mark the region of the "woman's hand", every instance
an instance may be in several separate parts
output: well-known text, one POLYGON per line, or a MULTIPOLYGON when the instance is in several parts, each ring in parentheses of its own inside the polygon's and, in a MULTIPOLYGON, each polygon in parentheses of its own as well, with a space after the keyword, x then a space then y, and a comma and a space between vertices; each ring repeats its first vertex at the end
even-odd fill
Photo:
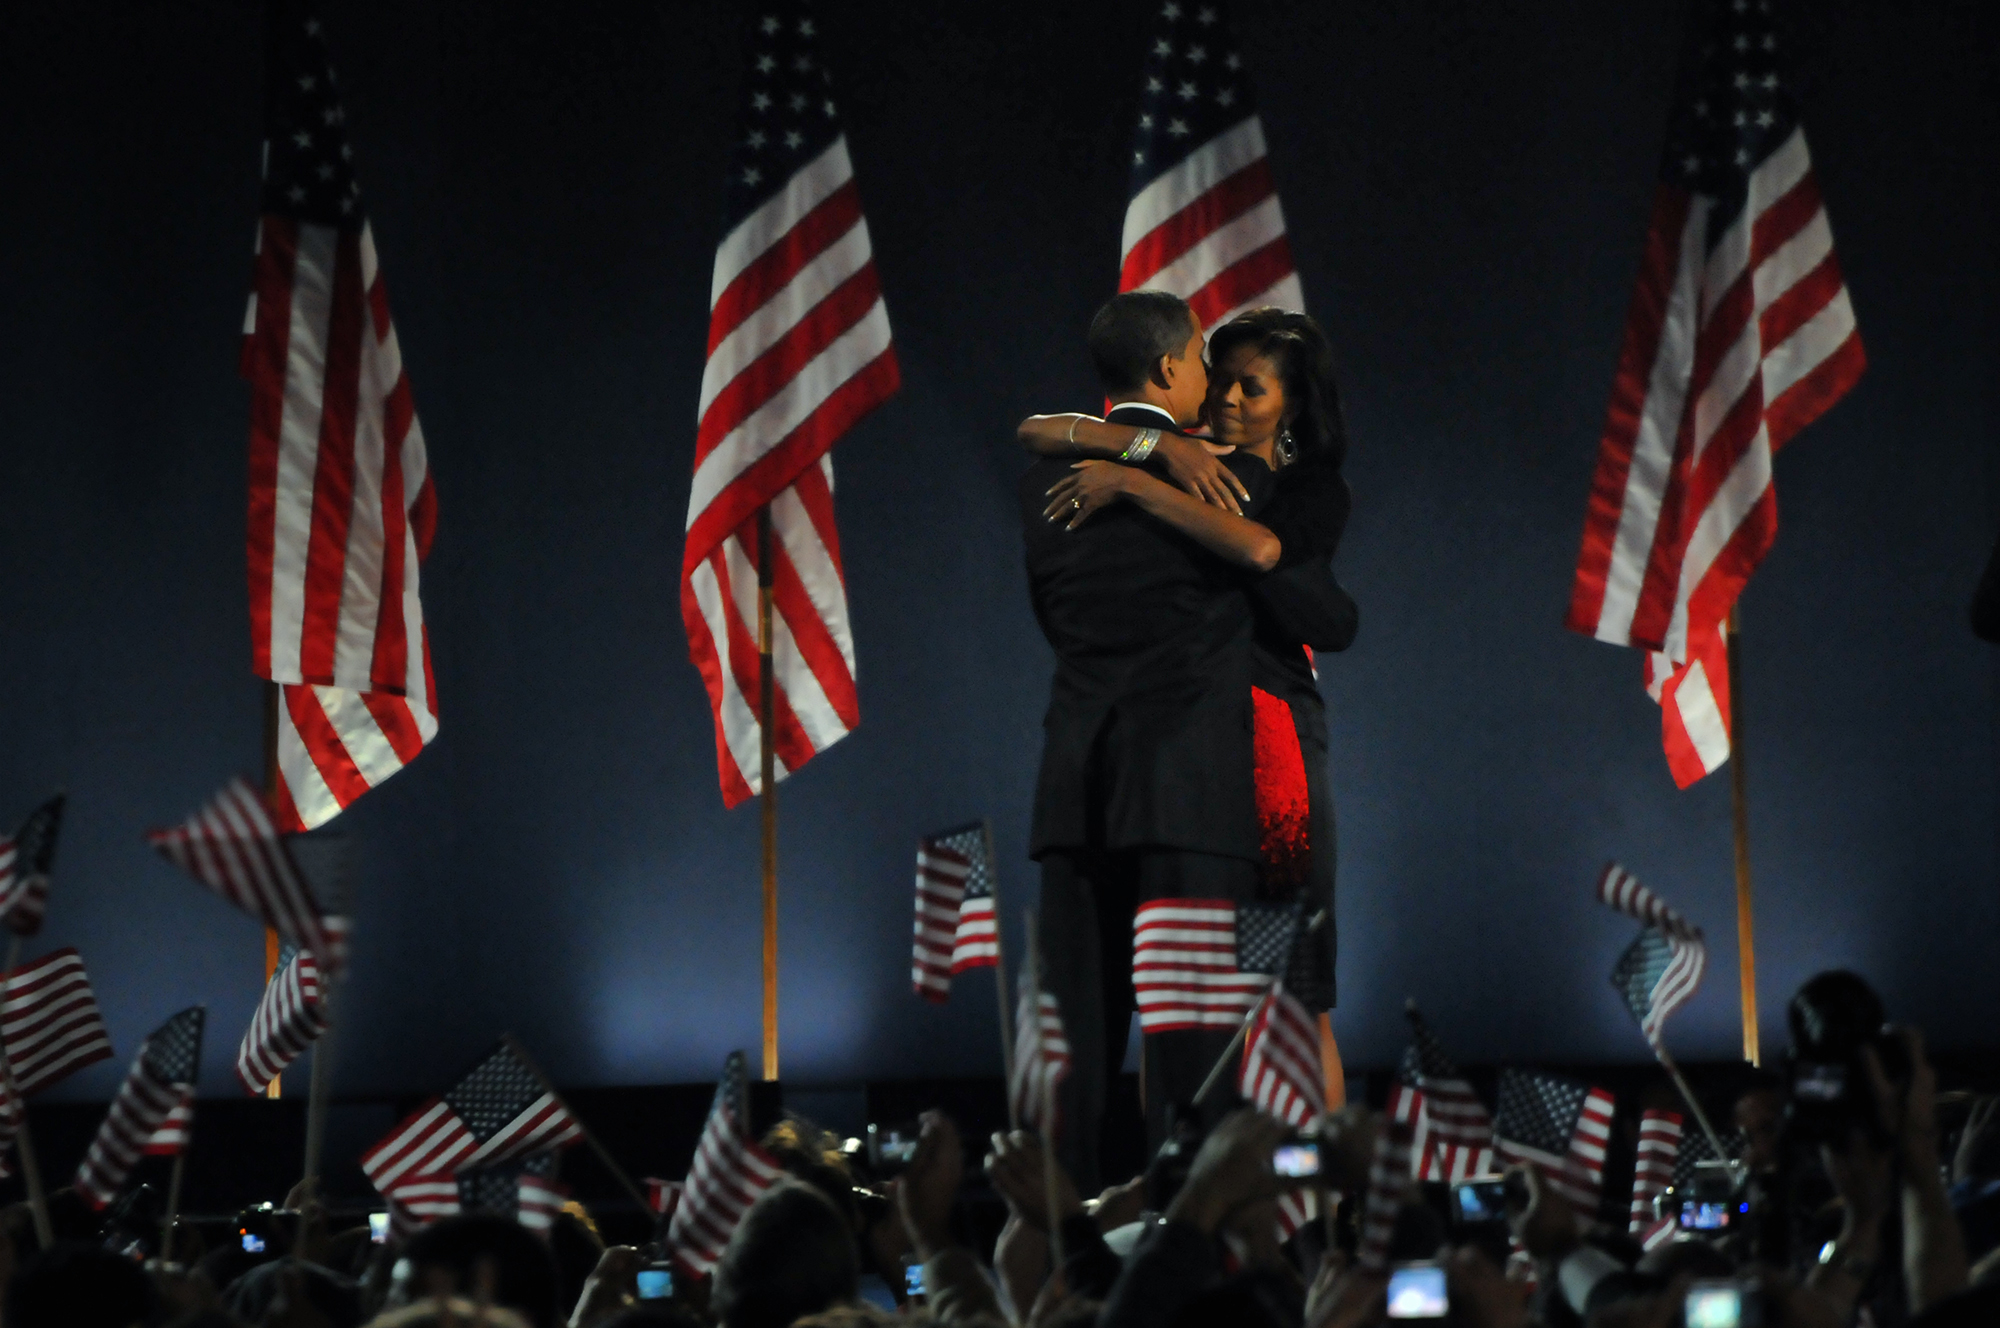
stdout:
POLYGON ((1146 478, 1141 471, 1108 461, 1089 460, 1075 463, 1070 474, 1047 491, 1049 501, 1044 513, 1046 520, 1053 522, 1066 519, 1065 529, 1075 530, 1094 512, 1128 496, 1135 482, 1146 478))
POLYGON ((1251 498, 1247 488, 1218 458, 1236 449, 1204 440, 1173 434, 1163 434, 1155 449, 1173 482, 1192 496, 1236 515, 1241 515, 1240 502, 1251 498))

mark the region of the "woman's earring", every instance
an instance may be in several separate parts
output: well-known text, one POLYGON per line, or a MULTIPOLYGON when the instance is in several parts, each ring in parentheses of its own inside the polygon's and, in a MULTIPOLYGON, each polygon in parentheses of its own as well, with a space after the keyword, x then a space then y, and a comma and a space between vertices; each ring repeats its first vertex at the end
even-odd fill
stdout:
POLYGON ((1282 465, 1292 465, 1297 459, 1297 448, 1291 432, 1288 426, 1280 432, 1276 441, 1276 451, 1282 465))

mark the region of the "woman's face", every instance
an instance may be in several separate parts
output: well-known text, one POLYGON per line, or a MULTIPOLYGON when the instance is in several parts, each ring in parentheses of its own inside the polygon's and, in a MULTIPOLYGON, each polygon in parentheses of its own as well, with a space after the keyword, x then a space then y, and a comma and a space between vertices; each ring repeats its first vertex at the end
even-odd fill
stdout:
POLYGON ((1253 345, 1240 347, 1211 366, 1205 412, 1216 442, 1247 449, 1260 449, 1277 435, 1286 421, 1286 405, 1279 367, 1253 345))

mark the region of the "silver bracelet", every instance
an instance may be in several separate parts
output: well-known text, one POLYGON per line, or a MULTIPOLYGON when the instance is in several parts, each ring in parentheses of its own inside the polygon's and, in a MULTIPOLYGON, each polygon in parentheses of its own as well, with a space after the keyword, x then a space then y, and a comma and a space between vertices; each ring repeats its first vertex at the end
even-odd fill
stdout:
POLYGON ((1160 429, 1150 428, 1140 428, 1135 439, 1120 455, 1119 460, 1131 464, 1141 464, 1149 458, 1163 437, 1160 429))
POLYGON ((1073 419, 1067 435, 1067 444, 1073 446, 1075 442, 1075 432, 1077 427, 1086 416, 1079 414, 1073 419))

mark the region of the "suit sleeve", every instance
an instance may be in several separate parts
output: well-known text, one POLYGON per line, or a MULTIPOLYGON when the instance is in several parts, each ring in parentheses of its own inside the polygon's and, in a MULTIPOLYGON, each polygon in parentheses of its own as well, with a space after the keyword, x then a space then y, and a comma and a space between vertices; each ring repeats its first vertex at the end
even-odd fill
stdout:
POLYGON ((1277 535, 1283 547, 1279 568, 1330 559, 1340 543, 1352 506, 1352 492, 1340 472, 1330 466, 1306 462, 1287 470, 1282 481, 1273 481, 1273 493, 1259 520, 1277 535))
POLYGON ((1358 630, 1358 609, 1353 599, 1335 579, 1329 562, 1319 561, 1281 567, 1251 583, 1251 596, 1284 637, 1322 651, 1343 651, 1351 644, 1358 630))

